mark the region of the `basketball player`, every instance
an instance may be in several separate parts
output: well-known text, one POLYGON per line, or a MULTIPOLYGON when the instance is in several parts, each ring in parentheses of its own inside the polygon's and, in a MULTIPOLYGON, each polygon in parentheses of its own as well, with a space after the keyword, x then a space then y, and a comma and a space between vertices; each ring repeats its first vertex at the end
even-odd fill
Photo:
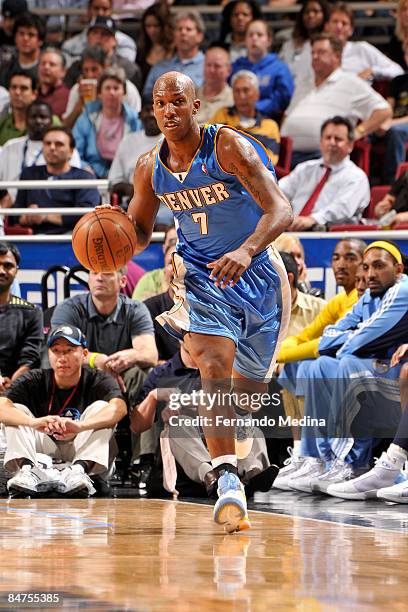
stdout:
POLYGON ((200 130, 195 116, 200 106, 192 80, 179 72, 168 72, 156 81, 153 92, 154 113, 164 138, 156 148, 138 159, 134 177, 134 195, 128 208, 138 234, 138 253, 149 245, 155 218, 161 202, 173 211, 178 235, 177 251, 173 260, 175 276, 173 284, 175 306, 157 318, 167 330, 184 338, 185 346, 200 369, 205 400, 199 410, 200 416, 207 417, 203 427, 214 470, 218 473, 218 499, 214 509, 214 520, 230 532, 249 528, 245 496, 237 474, 234 419, 241 406, 221 401, 221 393, 230 393, 232 377, 234 395, 248 408, 248 394, 266 391, 265 381, 271 376, 275 354, 285 334, 290 312, 290 292, 283 264, 271 243, 290 225, 292 218, 291 206, 277 185, 271 161, 262 146, 252 137, 225 126, 208 125, 200 130), (216 402, 209 413, 210 397, 216 402))

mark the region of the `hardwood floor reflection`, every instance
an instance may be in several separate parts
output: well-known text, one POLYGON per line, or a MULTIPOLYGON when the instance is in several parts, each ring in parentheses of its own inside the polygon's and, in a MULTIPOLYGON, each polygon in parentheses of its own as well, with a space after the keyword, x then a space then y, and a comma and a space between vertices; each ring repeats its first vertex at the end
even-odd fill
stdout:
MULTIPOLYGON (((58 592, 64 594, 67 609, 79 609, 79 602, 86 603, 88 610, 216 611, 293 610, 312 612, 351 608, 355 610, 407 610, 406 591, 408 564, 408 538, 405 534, 261 513, 251 513, 253 528, 243 535, 224 536, 211 521, 212 509, 203 505, 151 500, 118 499, 69 501, 54 499, 50 500, 13 500, 0 502, 0 533, 2 554, 0 558, 1 590, 3 597, 9 592, 58 592)), ((8 609, 4 602, 0 609, 8 609)))

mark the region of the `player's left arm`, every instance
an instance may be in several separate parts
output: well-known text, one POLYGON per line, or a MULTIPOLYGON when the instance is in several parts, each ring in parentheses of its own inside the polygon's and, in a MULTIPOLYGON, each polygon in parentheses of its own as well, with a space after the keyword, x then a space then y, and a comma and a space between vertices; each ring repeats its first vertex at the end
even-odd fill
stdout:
POLYGON ((225 288, 229 283, 233 286, 249 266, 253 256, 262 251, 284 231, 292 223, 293 217, 292 207, 276 182, 273 173, 266 168, 255 149, 250 142, 232 130, 224 129, 220 132, 217 142, 217 155, 225 171, 236 176, 243 186, 253 197, 258 204, 264 211, 254 231, 243 243, 239 248, 232 252, 227 253, 216 261, 207 265, 212 270, 211 277, 216 279, 216 285, 225 288))

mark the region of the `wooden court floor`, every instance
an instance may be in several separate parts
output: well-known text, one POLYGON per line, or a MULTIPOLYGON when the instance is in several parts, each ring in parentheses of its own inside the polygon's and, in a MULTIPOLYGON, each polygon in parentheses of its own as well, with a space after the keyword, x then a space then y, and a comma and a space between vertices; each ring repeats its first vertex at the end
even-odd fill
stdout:
POLYGON ((194 612, 200 610, 235 612, 295 610, 301 612, 341 610, 390 610, 399 612, 408 611, 408 537, 405 533, 325 522, 305 518, 258 512, 250 512, 253 528, 244 534, 224 535, 212 522, 212 508, 205 505, 170 501, 134 499, 46 500, 0 500, 1 555, 0 560, 1 599, 0 610, 35 610, 162 611, 194 612), (59 604, 11 603, 9 593, 48 593, 59 594, 59 604))

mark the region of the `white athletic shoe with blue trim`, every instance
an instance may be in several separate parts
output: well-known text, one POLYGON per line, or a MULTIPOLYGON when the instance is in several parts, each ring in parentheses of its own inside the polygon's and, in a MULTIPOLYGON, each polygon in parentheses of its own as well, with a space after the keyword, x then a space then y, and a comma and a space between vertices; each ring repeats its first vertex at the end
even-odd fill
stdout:
POLYGON ((245 530, 250 528, 250 524, 247 513, 247 506, 244 488, 238 476, 230 472, 225 472, 218 478, 218 494, 219 498, 216 503, 214 509, 214 521, 218 524, 222 525, 227 533, 245 530))

